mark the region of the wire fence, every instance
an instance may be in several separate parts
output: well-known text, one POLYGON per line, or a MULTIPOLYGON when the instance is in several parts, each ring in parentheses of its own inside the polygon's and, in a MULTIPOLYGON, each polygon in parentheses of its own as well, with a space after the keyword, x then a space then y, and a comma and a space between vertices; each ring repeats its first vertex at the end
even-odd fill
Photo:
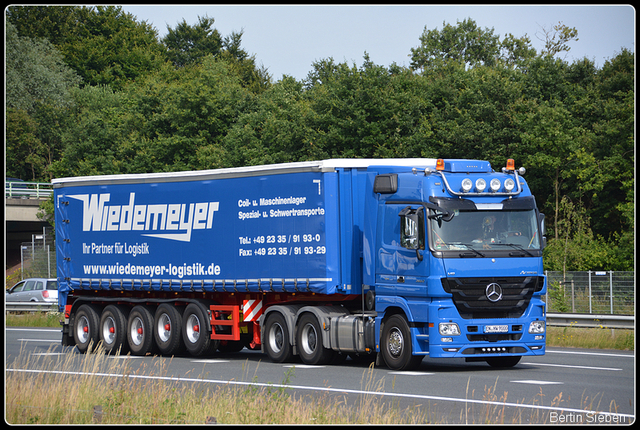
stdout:
POLYGON ((547 304, 547 312, 631 315, 635 315, 635 272, 613 271, 549 272, 545 272, 547 279, 547 291, 545 299, 547 304))
POLYGON ((45 227, 42 234, 33 234, 31 242, 22 242, 20 250, 21 252, 21 263, 20 280, 27 278, 37 277, 48 278, 56 278, 56 261, 55 244, 51 228, 45 227))

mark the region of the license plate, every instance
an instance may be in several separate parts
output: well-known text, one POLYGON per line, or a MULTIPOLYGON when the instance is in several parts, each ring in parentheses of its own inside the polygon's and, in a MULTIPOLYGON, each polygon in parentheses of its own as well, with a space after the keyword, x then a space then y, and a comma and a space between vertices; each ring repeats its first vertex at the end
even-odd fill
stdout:
POLYGON ((488 325, 484 327, 484 333, 503 333, 508 332, 508 325, 488 325))

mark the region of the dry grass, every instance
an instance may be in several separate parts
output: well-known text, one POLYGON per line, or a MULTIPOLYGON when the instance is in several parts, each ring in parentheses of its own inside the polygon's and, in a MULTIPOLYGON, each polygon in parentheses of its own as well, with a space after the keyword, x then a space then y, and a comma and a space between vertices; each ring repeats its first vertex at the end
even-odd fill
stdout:
MULTIPOLYGON (((382 389, 383 384, 373 379, 373 368, 363 370, 362 388, 366 393, 349 403, 347 397, 327 394, 295 396, 290 390, 280 386, 267 387, 255 385, 213 385, 202 382, 179 382, 165 377, 166 370, 162 366, 132 371, 129 360, 116 359, 98 351, 80 356, 81 366, 77 365, 78 355, 67 354, 57 361, 46 356, 28 356, 23 353, 6 367, 12 371, 6 371, 6 421, 11 424, 89 424, 98 422, 105 424, 203 424, 207 421, 228 424, 413 424, 428 422, 427 415, 417 407, 400 408, 395 404, 384 401, 374 393, 382 389), (33 373, 27 369, 40 369, 33 373)), ((294 368, 284 375, 282 384, 286 385, 294 374, 294 368)), ((169 363, 167 359, 157 363, 169 363)))

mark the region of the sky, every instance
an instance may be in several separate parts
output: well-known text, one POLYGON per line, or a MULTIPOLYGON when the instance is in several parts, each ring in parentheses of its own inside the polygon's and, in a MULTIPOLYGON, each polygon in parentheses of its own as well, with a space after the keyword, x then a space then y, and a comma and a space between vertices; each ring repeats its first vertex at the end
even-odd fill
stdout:
POLYGON ((442 30, 444 23, 454 25, 468 18, 473 19, 481 29, 492 29, 501 39, 510 33, 517 37, 528 36, 538 52, 543 48, 543 29, 551 30, 558 22, 577 29, 579 40, 569 43, 571 51, 558 55, 569 62, 586 57, 600 67, 624 48, 635 52, 635 9, 629 5, 545 5, 541 6, 469 5, 191 5, 160 5, 123 6, 123 10, 135 16, 138 21, 146 21, 158 31, 160 39, 167 34, 167 26, 174 28, 184 20, 190 25, 196 24, 199 17, 215 18, 214 26, 223 37, 243 30, 241 47, 256 59, 256 65, 266 67, 274 82, 280 80, 284 73, 300 81, 306 78, 314 62, 329 58, 360 67, 366 51, 373 63, 387 67, 394 63, 409 67, 411 50, 421 45, 419 39, 425 28, 442 30))

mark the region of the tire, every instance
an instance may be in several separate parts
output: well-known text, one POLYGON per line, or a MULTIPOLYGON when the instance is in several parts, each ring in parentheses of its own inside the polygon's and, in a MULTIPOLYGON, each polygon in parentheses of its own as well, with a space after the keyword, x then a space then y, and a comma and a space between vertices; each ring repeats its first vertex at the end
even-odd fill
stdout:
POLYGON ((76 313, 74 322, 73 335, 76 346, 81 353, 85 353, 90 351, 90 349, 95 349, 99 341, 99 332, 100 318, 98 312, 94 306, 87 304, 85 304, 80 306, 76 313))
POLYGON ((218 348, 219 341, 211 339, 210 322, 207 311, 202 304, 190 303, 186 308, 183 314, 182 335, 185 347, 192 356, 198 356, 212 353, 218 348))
POLYGON ((138 305, 131 310, 128 318, 127 327, 127 338, 130 350, 132 355, 142 356, 152 352, 154 344, 153 334, 154 320, 153 316, 146 306, 138 305))
POLYGON ((423 356, 412 356, 412 350, 410 330, 407 321, 403 316, 397 315, 393 315, 384 322, 381 337, 381 353, 384 360, 388 367, 393 370, 410 370, 416 368, 422 361, 423 356))
POLYGON ((322 328, 315 315, 307 313, 302 315, 298 323, 296 334, 296 342, 298 349, 298 353, 300 357, 305 364, 316 365, 327 364, 334 358, 334 351, 323 346, 323 337, 322 328))
POLYGON ((290 362, 293 357, 293 350, 291 345, 289 342, 289 331, 284 317, 278 312, 274 312, 269 315, 265 324, 264 336, 265 340, 264 348, 270 360, 277 363, 290 362))
POLYGON ((124 355, 128 352, 129 347, 126 335, 127 327, 127 318, 121 308, 115 305, 108 305, 102 312, 100 320, 100 327, 99 331, 101 340, 105 349, 108 354, 114 354, 119 353, 124 355))
POLYGON ((520 360, 522 356, 506 356, 504 357, 490 357, 485 360, 491 367, 502 368, 507 368, 514 367, 520 360))
POLYGON ((154 337, 155 343, 160 353, 167 356, 174 355, 184 349, 184 344, 182 340, 182 314, 176 307, 168 303, 164 303, 157 307, 154 318, 154 337))

